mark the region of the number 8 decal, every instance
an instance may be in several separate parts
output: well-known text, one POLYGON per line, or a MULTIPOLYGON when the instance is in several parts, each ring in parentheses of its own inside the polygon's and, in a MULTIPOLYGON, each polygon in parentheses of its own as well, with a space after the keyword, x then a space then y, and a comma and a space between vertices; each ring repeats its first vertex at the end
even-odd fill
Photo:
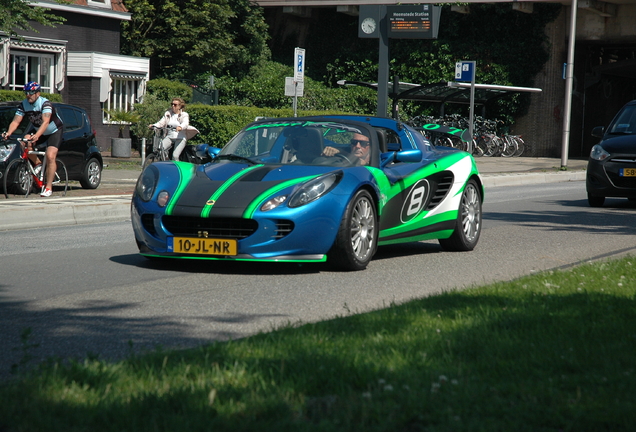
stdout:
POLYGON ((402 223, 408 222, 421 212, 428 199, 430 188, 428 181, 425 179, 419 181, 411 187, 411 189, 404 203, 401 213, 401 219, 402 223))

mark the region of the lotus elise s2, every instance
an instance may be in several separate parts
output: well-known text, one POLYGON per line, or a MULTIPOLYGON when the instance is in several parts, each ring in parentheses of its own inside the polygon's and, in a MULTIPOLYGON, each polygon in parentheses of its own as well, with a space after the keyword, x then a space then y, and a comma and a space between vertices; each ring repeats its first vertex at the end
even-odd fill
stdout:
POLYGON ((141 254, 150 258, 159 257, 211 260, 313 262, 327 262, 340 269, 359 270, 366 268, 378 246, 437 239, 444 250, 471 251, 479 241, 482 225, 483 186, 474 160, 469 153, 444 147, 434 147, 416 130, 400 122, 386 118, 357 116, 324 116, 320 117, 265 118, 247 125, 221 149, 201 144, 199 148, 213 159, 202 165, 171 161, 151 163, 140 175, 133 195, 131 208, 134 233, 141 254))

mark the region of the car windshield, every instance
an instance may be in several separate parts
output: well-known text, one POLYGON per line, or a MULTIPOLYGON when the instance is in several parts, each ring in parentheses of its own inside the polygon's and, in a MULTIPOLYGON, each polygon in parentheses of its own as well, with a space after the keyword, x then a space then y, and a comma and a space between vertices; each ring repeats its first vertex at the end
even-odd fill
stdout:
POLYGON ((613 134, 636 134, 636 105, 627 105, 616 117, 611 124, 608 129, 608 133, 613 134))
POLYGON ((233 138, 220 152, 217 159, 251 163, 266 164, 323 165, 337 167, 367 165, 376 165, 378 158, 378 146, 376 138, 369 138, 375 133, 362 125, 336 121, 296 121, 288 119, 256 122, 248 126, 233 138))

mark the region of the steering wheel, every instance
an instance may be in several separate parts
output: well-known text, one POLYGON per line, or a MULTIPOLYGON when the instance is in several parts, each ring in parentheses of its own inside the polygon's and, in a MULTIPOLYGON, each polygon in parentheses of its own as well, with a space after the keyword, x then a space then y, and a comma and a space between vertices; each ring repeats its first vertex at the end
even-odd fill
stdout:
POLYGON ((337 157, 345 160, 349 165, 353 165, 352 161, 345 155, 342 153, 337 153, 333 155, 333 157, 337 157))

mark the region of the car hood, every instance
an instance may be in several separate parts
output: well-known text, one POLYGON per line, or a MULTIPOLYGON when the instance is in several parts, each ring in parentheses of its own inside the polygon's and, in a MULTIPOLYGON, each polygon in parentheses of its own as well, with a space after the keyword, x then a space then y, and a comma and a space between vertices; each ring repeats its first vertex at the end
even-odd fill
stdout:
MULTIPOLYGON (((231 162, 215 163, 198 166, 176 162, 180 172, 179 184, 168 204, 165 213, 171 215, 206 217, 213 215, 219 217, 243 217, 246 209, 258 205, 272 195, 328 172, 339 170, 331 167, 288 165, 251 165, 231 162)), ((364 169, 364 166, 350 169, 364 169)))
POLYGON ((607 135, 600 144, 605 150, 611 154, 636 154, 636 135, 607 135))

